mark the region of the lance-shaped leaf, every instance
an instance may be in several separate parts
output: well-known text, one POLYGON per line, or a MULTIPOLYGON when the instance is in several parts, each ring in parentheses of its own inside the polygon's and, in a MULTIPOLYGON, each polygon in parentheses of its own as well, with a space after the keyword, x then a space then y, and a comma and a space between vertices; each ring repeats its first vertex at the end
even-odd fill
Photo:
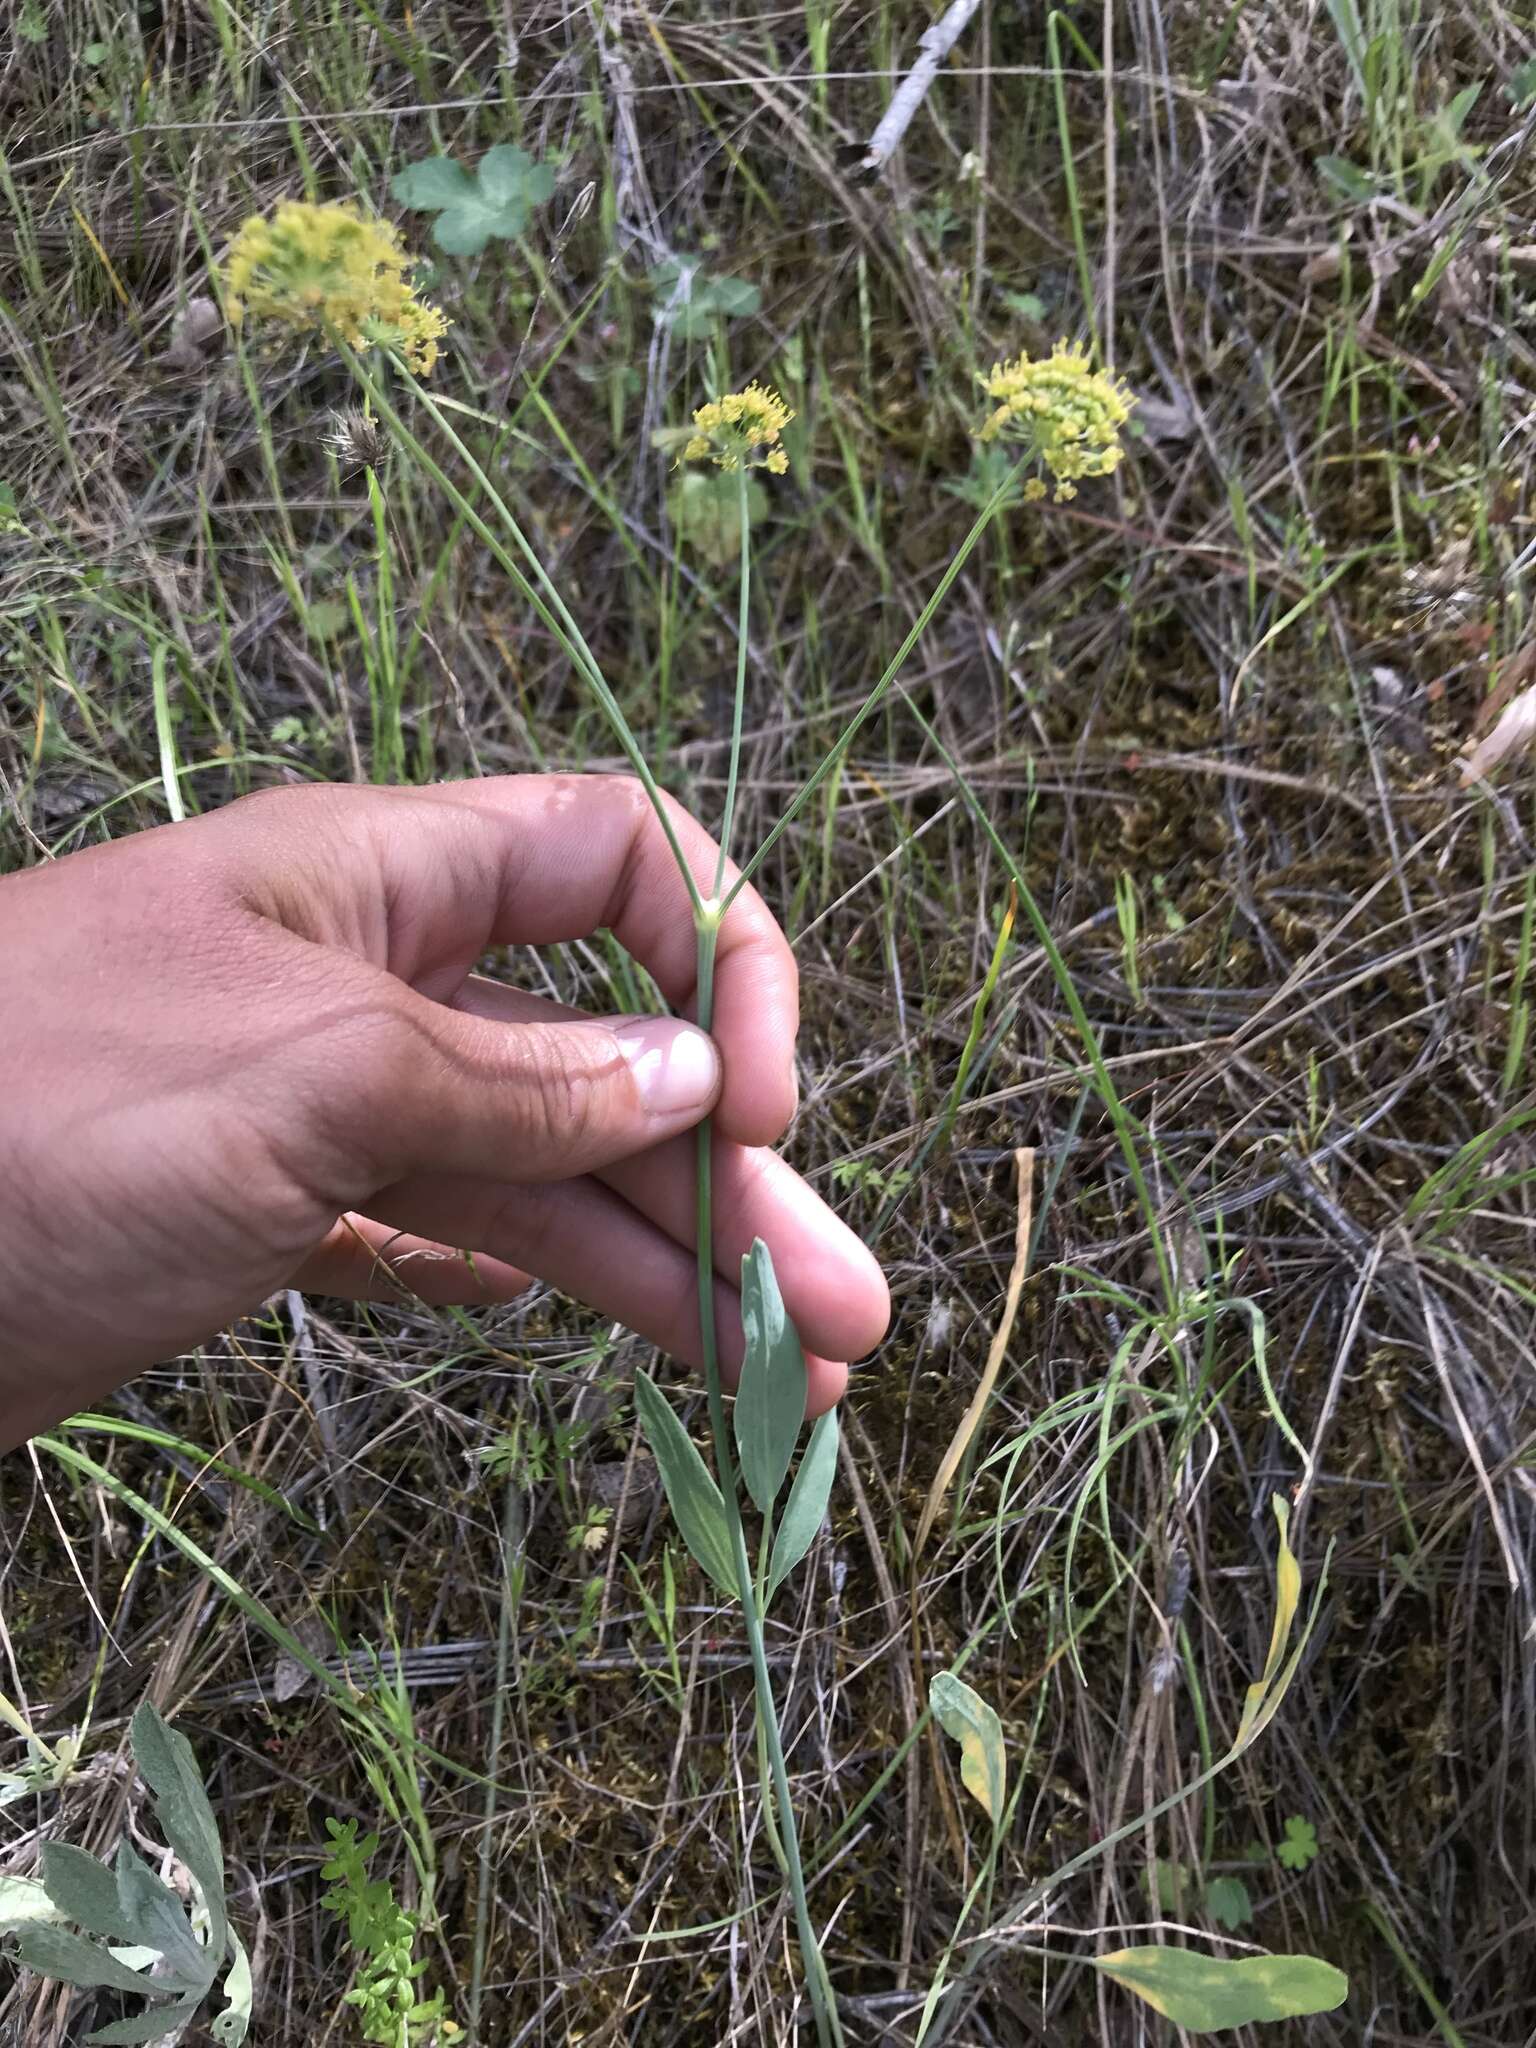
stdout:
POLYGON ((1203 2034, 1251 2024, 1295 2018, 1337 2009, 1348 1994, 1348 1980, 1338 1969, 1315 1957, 1286 1955, 1217 1959, 1183 1948, 1148 1946, 1114 1952, 1092 1959, 1095 1969, 1125 1986, 1170 2021, 1190 2033, 1203 2034))
POLYGON ((130 1729, 138 1771, 155 1795, 156 1813, 166 1840, 194 1877, 202 1893, 210 1918, 210 1950, 216 1965, 226 1952, 228 1924, 225 1903, 222 1844, 190 1742, 164 1720, 152 1703, 144 1701, 135 1712, 130 1729))
POLYGON ((120 1908, 133 1944, 155 1951, 165 1959, 162 1978, 183 1992, 204 1991, 211 1985, 221 1959, 220 1952, 197 1941, 180 1899, 132 1849, 124 1837, 119 1843, 116 1862, 116 1887, 120 1908))
POLYGON ((102 1988, 143 1996, 154 1991, 180 1988, 153 1981, 114 1957, 106 1947, 64 1929, 35 1923, 19 1932, 15 1957, 24 1965, 52 1979, 80 1988, 102 1988))
POLYGON ((43 1884, 48 1897, 61 1915, 87 1933, 120 1945, 132 1945, 140 1940, 130 1912, 124 1910, 113 1874, 99 1859, 72 1845, 60 1842, 47 1842, 42 1847, 43 1884))
POLYGON ((655 1460, 679 1531, 692 1556, 725 1596, 733 1598, 737 1590, 722 1495, 698 1451, 663 1395, 643 1371, 635 1372, 636 1409, 655 1460))
POLYGON ((752 1499, 763 1514, 769 1514, 787 1472, 805 1413, 807 1372, 803 1351, 782 1299, 767 1246, 758 1238, 742 1262, 741 1312, 745 1337, 744 1358, 735 1401, 734 1424, 742 1475, 752 1499))
POLYGON ((839 1443, 839 1424, 835 1408, 824 1413, 816 1422, 798 1468, 774 1541, 766 1585, 766 1599, 770 1599, 788 1574, 806 1554, 824 1518, 836 1471, 839 1443))
POLYGON ((150 2008, 132 2016, 105 2025, 85 2037, 86 2048, 127 2048, 127 2044, 175 2042, 179 2040, 182 2033, 196 2015, 202 1997, 198 1993, 173 2006, 150 2008))
POLYGON ((930 1704, 943 1729, 960 1744, 962 1781, 996 1825, 1002 1820, 1006 1790, 1006 1762, 1000 1721, 994 1709, 960 1678, 949 1672, 939 1672, 930 1683, 930 1704))

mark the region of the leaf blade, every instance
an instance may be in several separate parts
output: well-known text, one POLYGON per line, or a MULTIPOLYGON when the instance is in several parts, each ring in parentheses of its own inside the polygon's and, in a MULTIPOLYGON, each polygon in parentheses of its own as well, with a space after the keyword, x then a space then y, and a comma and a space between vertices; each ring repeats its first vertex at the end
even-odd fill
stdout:
POLYGON ((642 1370, 635 1373, 636 1412, 656 1462, 678 1530, 695 1561, 727 1599, 737 1595, 722 1495, 701 1456, 661 1392, 642 1370))
POLYGON ((774 1540, 764 1598, 769 1601, 787 1576, 807 1553, 825 1516, 838 1458, 840 1427, 836 1409, 827 1410, 814 1425, 789 1494, 774 1540))
POLYGON ((992 1706, 953 1672, 938 1672, 930 1684, 930 1702, 942 1728, 960 1745, 962 1757, 962 1783, 983 1808, 995 1826, 1001 1823, 1006 1797, 1006 1758, 1000 1720, 992 1706))
POLYGON ((1189 2033, 1203 2034, 1243 2025, 1307 2016, 1336 2009, 1348 1994, 1348 1980, 1340 1970, 1311 1956, 1262 1956, 1231 1959, 1209 1957, 1192 1950, 1151 1946, 1117 1951, 1091 1959, 1093 1966, 1189 2033))
POLYGON ((131 1734, 137 1768, 154 1795, 157 1817, 166 1840, 192 1874, 202 1893, 210 1918, 209 1951, 216 1961, 225 1951, 228 1927, 224 1885, 222 1843, 190 1741, 167 1723, 152 1703, 145 1699, 133 1715, 131 1734))
POLYGON ((733 1419, 743 1481, 761 1513, 769 1514, 786 1475, 804 1417, 808 1376, 803 1349, 786 1311, 767 1246, 759 1237, 742 1260, 741 1313, 746 1342, 733 1419))
POLYGON ((434 211, 454 206, 473 195, 474 185, 469 175, 455 159, 445 156, 433 156, 403 168, 391 179, 390 192, 397 203, 413 211, 434 211))
POLYGON ((85 1989, 110 1989, 142 1997, 164 1987, 115 1959, 107 1949, 65 1929, 36 1923, 20 1931, 17 1939, 16 1958, 29 1968, 56 1981, 85 1989))

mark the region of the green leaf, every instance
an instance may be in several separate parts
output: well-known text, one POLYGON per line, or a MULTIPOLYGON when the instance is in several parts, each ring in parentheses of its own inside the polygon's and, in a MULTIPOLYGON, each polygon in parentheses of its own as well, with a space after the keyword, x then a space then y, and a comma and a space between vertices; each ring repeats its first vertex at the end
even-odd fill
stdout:
POLYGON ((1150 1870, 1143 1874, 1144 1889, 1155 1910, 1163 1914, 1171 1914, 1181 1905, 1183 1892, 1188 1886, 1190 1875, 1189 1866, 1183 1862, 1157 1858, 1150 1870))
POLYGON ((145 1976, 114 1958, 106 1948, 81 1936, 61 1928, 35 1924, 20 1931, 17 1940, 16 1958, 26 1966, 52 1979, 80 1988, 105 1988, 142 1996, 157 1988, 145 1976))
POLYGON ((782 1582, 807 1553, 824 1518, 838 1461, 839 1423, 835 1408, 818 1417, 802 1457, 775 1537, 766 1584, 765 1598, 770 1600, 782 1582))
POLYGON ((1301 1592, 1300 1566, 1289 1544, 1289 1504, 1277 1493, 1271 1503, 1280 1534, 1275 1569, 1275 1608, 1270 1646, 1262 1676, 1248 1687, 1235 1745, 1245 1747, 1266 1725, 1281 1694, 1276 1690, 1301 1592))
MULTIPOLYGON (((679 537, 715 567, 726 568, 740 556, 742 536, 740 478, 712 468, 681 471, 668 490, 668 510, 679 537)), ((747 492, 748 526, 755 526, 767 510, 767 495, 755 477, 749 482, 747 492)))
POLYGON ((1279 1845, 1276 1852, 1279 1861, 1288 1869, 1299 1872, 1305 1870, 1317 1858, 1319 1851, 1316 1828, 1310 1821, 1298 1816, 1290 1816, 1285 1823, 1285 1838, 1279 1845))
POLYGON ((703 296, 707 299, 711 310, 729 318, 752 317, 760 311, 762 300, 761 290, 755 285, 734 275, 719 275, 705 281, 703 296))
POLYGON ((548 200, 554 191, 554 171, 516 146, 503 144, 487 151, 473 176, 453 159, 439 156, 402 169, 391 182, 391 193, 396 202, 410 209, 438 213, 432 237, 440 248, 452 254, 477 255, 491 239, 514 239, 525 231, 532 208, 548 200))
POLYGON ((731 275, 710 275, 694 258, 668 258, 652 267, 648 280, 656 296, 656 317, 684 340, 708 339, 716 320, 751 317, 761 310, 761 290, 748 281, 731 275))
POLYGON ((1210 1880, 1205 1887, 1204 1900, 1206 1911, 1221 1927, 1234 1932, 1252 1923, 1253 1915, 1250 1895, 1242 1879, 1230 1876, 1220 1876, 1210 1880))
POLYGON ((1001 1725, 995 1710, 953 1672, 938 1672, 930 1684, 930 1704, 943 1729, 960 1744, 962 1781, 996 1825, 1002 1820, 1006 1789, 1006 1763, 1001 1725))
POLYGON ((444 156, 433 156, 401 169, 391 181, 390 192, 397 203, 411 210, 435 211, 447 209, 475 198, 475 183, 466 170, 454 159, 444 156))
POLYGON ((787 1473, 805 1413, 808 1372, 799 1338, 785 1309, 767 1245, 757 1238, 742 1262, 741 1309, 746 1344, 734 1411, 734 1426, 742 1475, 751 1497, 763 1515, 769 1514, 787 1473))
POLYGON ((636 1407, 641 1425, 656 1461, 678 1529, 692 1556, 727 1599, 737 1594, 723 1499, 717 1485, 666 1399, 643 1371, 635 1372, 636 1407))
POLYGON ((99 1859, 72 1845, 60 1842, 47 1842, 42 1847, 43 1881, 48 1897, 63 1916, 88 1933, 116 1943, 131 1944, 139 1939, 131 1916, 123 1909, 114 1875, 99 1859))
POLYGON ((205 1946, 195 1938, 180 1899, 134 1851, 124 1837, 119 1844, 116 1866, 116 1890, 123 1919, 130 1929, 129 1940, 161 1954, 167 1966, 160 1981, 181 1992, 203 1994, 212 1982, 220 1959, 219 1952, 205 1946))
POLYGON ((1507 93, 1516 108, 1523 108, 1536 99, 1536 56, 1520 65, 1511 73, 1506 86, 1507 93))
POLYGON ((228 1926, 225 1902, 222 1849, 217 1827, 189 1741, 167 1723, 147 1699, 136 1710, 130 1728, 138 1771, 155 1795, 156 1813, 165 1839, 197 1881, 210 1917, 209 1948, 216 1964, 226 1950, 228 1926))
POLYGON ((1342 1972, 1317 1958, 1305 1956, 1270 1956, 1216 1959, 1185 1949, 1151 1946, 1119 1951, 1092 1959, 1095 1969, 1120 1983, 1175 2024, 1194 2034, 1206 2033, 1249 2024, 1300 2017, 1336 2009, 1348 1994, 1348 1981, 1342 1972))
POLYGON ((84 2038, 89 2048, 115 2048, 115 2044, 131 2044, 177 2040, 196 2015, 202 1997, 198 1993, 171 2007, 156 2006, 129 2017, 107 2024, 84 2038))
POLYGON ((1376 180, 1346 159, 1335 155, 1328 155, 1316 159, 1316 169, 1326 184, 1331 187, 1335 195, 1352 204, 1367 204, 1380 196, 1380 190, 1376 180))

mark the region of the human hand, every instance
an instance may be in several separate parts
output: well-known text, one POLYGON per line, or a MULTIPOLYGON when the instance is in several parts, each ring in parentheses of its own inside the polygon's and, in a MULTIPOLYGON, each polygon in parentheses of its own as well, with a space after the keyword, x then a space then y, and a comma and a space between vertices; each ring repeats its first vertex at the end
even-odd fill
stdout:
MULTIPOLYGON (((0 883, 0 1451, 201 1340, 287 1286, 358 1298, 474 1303, 512 1299, 535 1275, 697 1365, 692 1126, 715 1109, 715 1253, 721 1350, 728 1374, 740 1359, 739 1262, 755 1236, 765 1239, 808 1354, 812 1415, 838 1400, 850 1360, 880 1340, 889 1313, 885 1284, 870 1254, 770 1147, 795 1109, 796 965, 756 891, 742 890, 720 928, 713 1040, 675 1020, 589 1018, 473 974, 487 947, 575 940, 607 926, 680 1010, 693 997, 694 943, 686 889, 639 785, 617 777, 525 776, 404 790, 315 785, 268 791, 201 818, 84 851, 0 883)), ((702 892, 713 886, 715 847, 700 826, 674 806, 675 829, 702 892)))

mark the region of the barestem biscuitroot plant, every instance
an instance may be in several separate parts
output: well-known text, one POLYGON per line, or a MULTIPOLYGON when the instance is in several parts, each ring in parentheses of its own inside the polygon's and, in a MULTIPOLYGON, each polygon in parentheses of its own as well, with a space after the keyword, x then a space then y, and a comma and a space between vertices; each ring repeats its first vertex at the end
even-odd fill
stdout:
MULTIPOLYGON (((686 889, 696 941, 696 1021, 711 1029, 718 936, 733 903, 882 702, 993 518, 1021 492, 1025 502, 1074 496, 1077 481, 1111 474, 1123 457, 1121 436, 1134 400, 1114 376, 1094 368, 1085 349, 1062 341, 1047 358, 1000 361, 980 380, 992 404, 976 435, 1017 451, 894 656, 815 770, 729 882, 740 776, 751 590, 750 491, 790 467, 783 435, 795 417, 776 391, 755 383, 698 407, 691 426, 663 434, 683 463, 705 463, 735 482, 740 540, 736 675, 726 789, 716 867, 707 894, 686 862, 655 773, 597 659, 534 547, 445 408, 418 381, 434 364, 446 323, 416 295, 395 230, 352 209, 289 205, 242 228, 225 263, 225 298, 237 323, 247 311, 320 336, 343 355, 364 395, 370 437, 390 440, 433 482, 543 623, 597 702, 653 807, 686 889), (430 420, 435 452, 415 426, 416 407, 430 420)), ((806 1360, 780 1294, 769 1247, 757 1241, 742 1262, 741 1290, 745 1353, 732 1416, 726 1412, 715 1317, 710 1120, 697 1130, 695 1235, 699 1324, 716 1478, 652 1379, 636 1374, 636 1405, 681 1534, 697 1563, 723 1594, 740 1602, 754 1677, 765 1827, 793 1901, 807 1991, 821 2048, 841 2048, 843 2034, 808 1900, 786 1762, 764 1645, 767 1604, 809 1547, 823 1519, 838 1459, 836 1411, 816 1422, 781 1505, 804 1419, 806 1360), (742 1488, 762 1521, 755 1563, 743 1514, 742 1488)), ((966 1781, 994 1823, 988 1879, 1002 1839, 1004 1780, 997 1718, 959 1681, 938 1685, 934 1708, 966 1749, 966 1781)), ((1158 1950, 1099 1960, 1122 1965, 1130 1987, 1158 2003, 1158 1950)), ((1241 1742, 1258 1733, 1261 1704, 1251 1700, 1241 1742)), ((936 2019, 943 1968, 923 2020, 936 2019)), ((1283 1686, 1263 1692, 1264 1720, 1283 1686)), ((370 462, 370 499, 383 502, 370 462)))

